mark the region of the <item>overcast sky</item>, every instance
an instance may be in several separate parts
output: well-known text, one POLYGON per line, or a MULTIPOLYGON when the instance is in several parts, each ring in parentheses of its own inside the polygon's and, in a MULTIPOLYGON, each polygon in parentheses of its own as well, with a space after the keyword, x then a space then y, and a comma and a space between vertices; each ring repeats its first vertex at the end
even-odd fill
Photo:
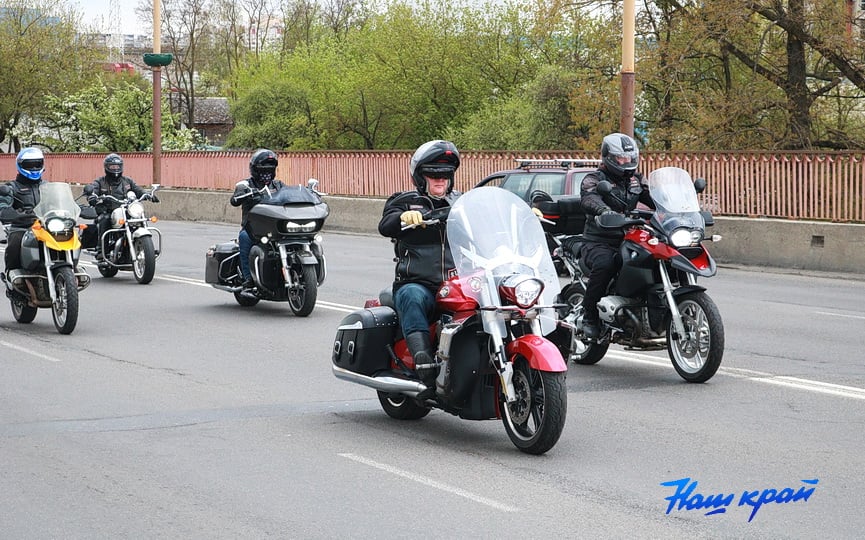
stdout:
MULTIPOLYGON (((113 28, 109 17, 110 7, 110 0, 66 0, 67 4, 75 8, 83 14, 82 20, 83 24, 93 24, 102 32, 108 33, 113 28)), ((121 28, 121 34, 138 34, 149 35, 153 32, 137 20, 134 10, 137 0, 118 0, 121 28)))

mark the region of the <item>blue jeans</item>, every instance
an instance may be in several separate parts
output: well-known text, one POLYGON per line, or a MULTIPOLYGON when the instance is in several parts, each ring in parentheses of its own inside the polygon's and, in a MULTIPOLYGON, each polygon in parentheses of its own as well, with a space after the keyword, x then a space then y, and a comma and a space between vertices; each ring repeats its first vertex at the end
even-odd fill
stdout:
POLYGON ((249 264, 249 254, 254 241, 245 229, 242 229, 238 235, 238 239, 240 263, 240 267, 242 278, 245 280, 249 279, 251 275, 249 264))
POLYGON ((404 337, 416 332, 429 333, 429 322, 434 312, 435 302, 435 294, 427 288, 417 283, 409 283, 400 287, 394 296, 394 301, 404 337))

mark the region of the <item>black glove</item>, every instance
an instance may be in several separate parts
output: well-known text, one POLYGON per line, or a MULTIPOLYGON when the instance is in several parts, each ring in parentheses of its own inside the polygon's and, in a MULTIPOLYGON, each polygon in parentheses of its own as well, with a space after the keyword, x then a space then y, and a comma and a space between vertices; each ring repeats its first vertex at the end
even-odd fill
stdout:
POLYGON ((619 214, 619 212, 617 212, 611 209, 608 208, 599 214, 600 215, 595 216, 595 222, 600 226, 602 226, 603 216, 614 214, 619 214))
POLYGON ((151 194, 153 195, 150 195, 150 200, 154 203, 158 203, 160 202, 158 198, 155 194, 151 194))
POLYGON ((249 198, 252 203, 255 204, 259 203, 262 199, 262 197, 261 193, 257 191, 253 191, 251 196, 249 198))
POLYGON ((89 195, 87 199, 88 203, 92 206, 96 206, 99 202, 99 197, 95 195, 89 195))

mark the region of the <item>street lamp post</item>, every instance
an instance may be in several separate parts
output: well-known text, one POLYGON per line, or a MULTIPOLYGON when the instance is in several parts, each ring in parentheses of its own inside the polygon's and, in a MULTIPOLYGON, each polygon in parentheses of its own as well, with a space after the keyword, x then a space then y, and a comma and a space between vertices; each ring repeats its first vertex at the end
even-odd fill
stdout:
POLYGON ((161 39, 160 35, 161 25, 160 0, 154 0, 153 5, 153 53, 147 53, 143 55, 145 64, 152 68, 153 98, 153 125, 152 129, 153 143, 153 177, 152 184, 161 184, 161 68, 170 64, 173 55, 161 53, 161 39))
POLYGON ((635 0, 624 0, 623 9, 622 67, 621 82, 620 132, 632 136, 634 135, 635 88, 634 53, 635 31, 635 0))

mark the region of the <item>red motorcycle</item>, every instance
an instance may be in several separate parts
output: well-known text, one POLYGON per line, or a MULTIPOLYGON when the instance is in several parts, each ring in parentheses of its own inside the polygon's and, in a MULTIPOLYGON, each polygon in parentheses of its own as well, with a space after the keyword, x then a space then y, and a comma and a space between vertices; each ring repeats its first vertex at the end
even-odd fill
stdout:
MULTIPOLYGON (((561 299, 572 307, 561 314, 560 328, 553 337, 562 352, 577 364, 593 365, 603 358, 611 343, 620 344, 631 350, 667 350, 676 372, 687 382, 705 382, 715 374, 721 364, 724 348, 724 328, 719 309, 697 282, 697 277, 710 277, 716 274, 716 264, 702 242, 720 237, 705 238, 705 228, 714 224, 711 213, 700 210, 697 193, 706 187, 704 178, 693 181, 687 171, 674 167, 666 167, 653 171, 648 178, 650 195, 655 203, 656 210, 635 209, 627 215, 611 214, 599 216, 600 227, 625 229, 625 237, 620 249, 622 268, 609 285, 607 294, 598 303, 601 331, 596 341, 586 338, 582 332, 583 300, 589 270, 579 258, 581 236, 563 238, 561 250, 573 274, 573 281, 562 290, 561 299)), ((610 182, 603 181, 597 187, 601 193, 610 194, 610 182)))
POLYGON ((402 336, 389 287, 379 297, 343 319, 338 329, 332 356, 334 376, 376 389, 383 410, 393 418, 405 420, 421 419, 435 407, 464 419, 479 420, 500 418, 511 441, 520 451, 540 455, 556 445, 564 426, 567 406, 566 365, 557 347, 545 337, 557 328, 557 306, 553 302, 561 288, 538 221, 525 202, 504 189, 484 186, 459 197, 447 216, 432 212, 424 218, 423 226, 441 226, 447 219, 447 234, 457 273, 440 287, 436 300, 439 317, 430 327, 440 367, 433 394, 415 373, 413 359, 402 336))

